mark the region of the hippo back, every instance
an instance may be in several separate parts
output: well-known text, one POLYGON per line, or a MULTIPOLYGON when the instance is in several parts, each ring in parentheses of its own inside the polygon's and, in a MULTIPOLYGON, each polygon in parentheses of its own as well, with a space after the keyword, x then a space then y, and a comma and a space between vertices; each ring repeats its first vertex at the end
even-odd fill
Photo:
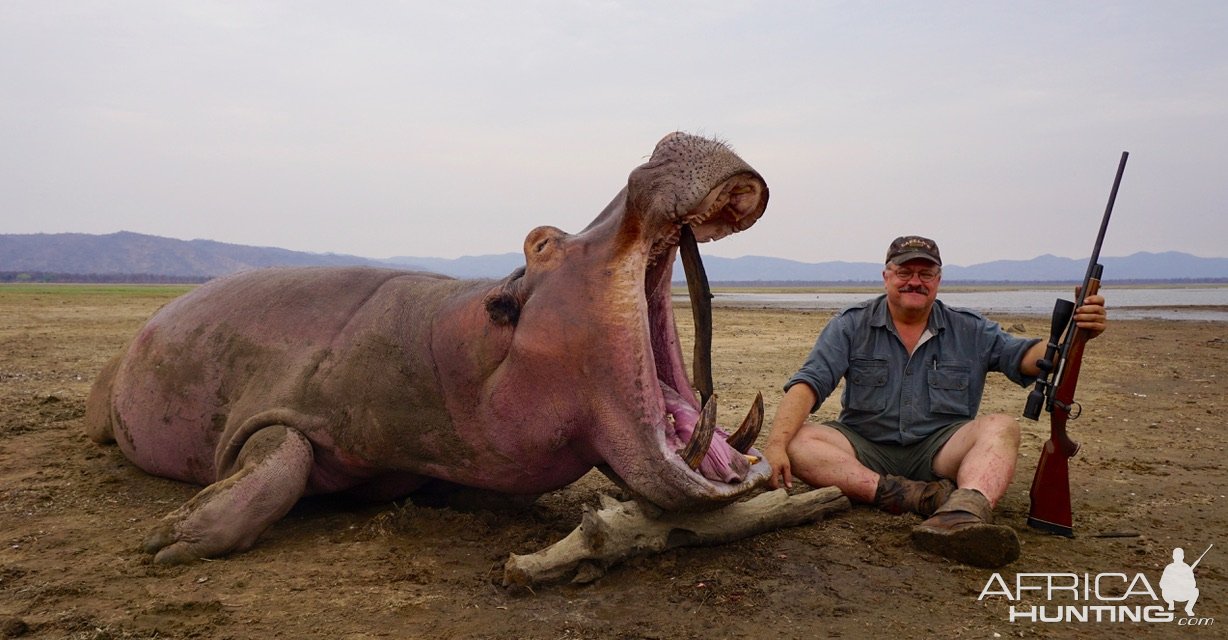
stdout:
POLYGON ((210 483, 218 479, 226 448, 241 444, 254 419, 274 411, 328 451, 337 449, 337 427, 356 420, 354 413, 381 409, 363 403, 363 396, 377 397, 380 404, 399 403, 403 411, 446 417, 432 376, 403 376, 405 369, 429 370, 429 343, 430 319, 452 292, 472 288, 473 284, 433 274, 358 267, 262 269, 214 280, 165 306, 138 332, 114 368, 110 389, 110 417, 115 439, 128 458, 150 473, 197 483, 210 483))

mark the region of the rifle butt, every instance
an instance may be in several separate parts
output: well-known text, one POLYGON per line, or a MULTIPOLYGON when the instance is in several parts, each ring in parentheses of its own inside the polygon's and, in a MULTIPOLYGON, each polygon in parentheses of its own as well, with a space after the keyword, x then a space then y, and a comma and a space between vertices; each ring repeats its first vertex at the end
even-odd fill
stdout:
POLYGON ((1039 461, 1030 491, 1031 504, 1027 523, 1030 527, 1050 533, 1074 538, 1070 490, 1068 457, 1060 451, 1058 444, 1051 439, 1046 442, 1039 461))

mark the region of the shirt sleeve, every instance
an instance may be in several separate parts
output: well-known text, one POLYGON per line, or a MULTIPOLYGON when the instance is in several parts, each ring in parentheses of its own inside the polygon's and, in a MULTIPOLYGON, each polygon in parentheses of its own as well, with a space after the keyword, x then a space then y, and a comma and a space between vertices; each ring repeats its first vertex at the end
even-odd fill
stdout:
POLYGON ((846 372, 850 356, 850 345, 849 332, 851 328, 849 313, 845 312, 832 319, 821 332, 802 367, 783 385, 786 392, 795 384, 804 383, 810 386, 816 395, 816 403, 810 408, 811 413, 817 410, 825 400, 834 390, 846 372))
POLYGON ((983 330, 986 341, 990 346, 989 369, 1003 373, 1007 378, 1019 385, 1025 387, 1034 383, 1037 377, 1024 375, 1021 369, 1022 360, 1027 351, 1035 344, 1041 341, 1037 338, 1022 338, 1011 334, 1002 329, 998 323, 986 320, 983 330))

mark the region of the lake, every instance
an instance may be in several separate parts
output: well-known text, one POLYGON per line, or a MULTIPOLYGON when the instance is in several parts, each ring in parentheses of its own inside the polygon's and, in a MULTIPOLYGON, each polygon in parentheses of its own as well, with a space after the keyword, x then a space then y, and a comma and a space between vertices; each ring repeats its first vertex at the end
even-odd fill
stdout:
MULTIPOLYGON (((1102 290, 1109 308, 1110 319, 1156 319, 1228 322, 1228 287, 1192 287, 1170 287, 1106 288, 1102 290)), ((995 288, 943 291, 938 298, 951 306, 972 308, 986 314, 1037 316, 1050 316, 1056 298, 1073 298, 1073 288, 1054 288, 1013 289, 995 288)), ((776 307, 780 308, 818 310, 838 310, 876 295, 876 290, 868 289, 864 291, 832 292, 741 292, 725 290, 715 293, 714 304, 728 306, 776 307)), ((685 302, 685 294, 675 298, 685 302)))

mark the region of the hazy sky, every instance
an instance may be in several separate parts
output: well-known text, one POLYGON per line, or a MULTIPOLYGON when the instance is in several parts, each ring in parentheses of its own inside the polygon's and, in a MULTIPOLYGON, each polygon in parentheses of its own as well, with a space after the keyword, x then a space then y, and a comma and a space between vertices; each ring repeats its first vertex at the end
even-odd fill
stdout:
POLYGON ((952 265, 1054 254, 1087 257, 1122 150, 1131 154, 1103 255, 1175 250, 1211 257, 1228 257, 1228 2, 855 2, 647 1, 212 2, 3 0, 0 4, 0 233, 132 231, 157 235, 380 257, 407 255, 448 257, 518 251, 531 228, 547 224, 577 233, 608 203, 664 134, 679 129, 724 138, 766 178, 772 195, 766 214, 754 228, 703 250, 721 256, 766 255, 815 262, 881 260, 890 239, 906 232, 933 236, 952 265))

